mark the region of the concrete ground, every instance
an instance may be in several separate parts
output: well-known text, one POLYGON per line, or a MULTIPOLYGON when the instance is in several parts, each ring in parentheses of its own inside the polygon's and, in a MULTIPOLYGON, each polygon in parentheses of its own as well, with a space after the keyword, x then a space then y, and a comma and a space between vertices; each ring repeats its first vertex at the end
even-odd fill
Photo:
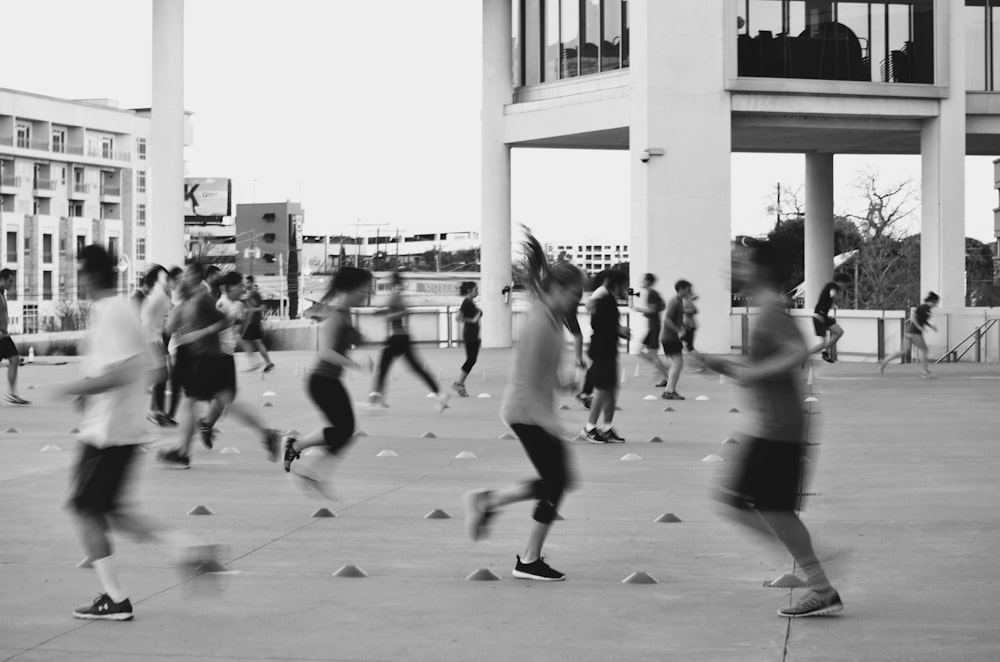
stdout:
MULTIPOLYGON (((92 600, 100 588, 92 571, 75 567, 83 555, 63 505, 76 444, 69 432, 78 419, 67 402, 51 397, 52 386, 75 375, 75 365, 34 364, 23 369, 20 382, 31 407, 0 406, 0 532, 0 660, 138 660, 143 662, 209 660, 983 660, 1000 660, 998 608, 1000 525, 996 410, 1000 371, 996 365, 941 365, 936 381, 920 380, 916 366, 893 366, 883 378, 871 364, 817 365, 809 435, 818 445, 804 518, 820 548, 842 553, 830 572, 847 608, 837 617, 787 620, 774 611, 799 597, 801 589, 764 588, 764 583, 794 569, 787 554, 726 521, 706 493, 715 473, 728 464, 702 461, 734 447, 720 443, 742 425, 741 389, 714 376, 685 373, 679 386, 685 402, 643 399, 657 393, 648 369, 626 356, 617 428, 629 442, 615 445, 570 444, 580 482, 565 500, 545 551, 553 566, 567 573, 567 582, 545 584, 512 579, 509 573, 529 527, 531 504, 509 507, 496 521, 489 540, 473 544, 464 535, 462 492, 533 477, 518 441, 497 439, 505 431, 497 415, 512 352, 485 350, 469 382, 470 396, 437 415, 418 381, 398 363, 387 393, 391 407, 374 414, 358 407, 361 436, 336 471, 336 502, 310 500, 295 491, 278 465, 268 463, 254 435, 232 418, 223 421, 215 453, 198 446, 190 471, 167 471, 145 453, 137 484, 138 502, 147 513, 224 546, 226 574, 185 579, 170 564, 167 548, 121 540, 116 555, 137 616, 131 623, 73 620, 71 610, 92 600), (367 578, 336 578, 332 573, 350 563, 366 571, 367 578), (465 581, 479 567, 495 571, 501 581, 465 581), (658 584, 621 583, 636 570, 653 575, 658 584), (212 509, 212 517, 185 514, 199 504, 212 509), (335 519, 310 516, 323 505, 336 513, 335 519), (446 511, 451 519, 424 519, 434 508, 446 511), (654 523, 665 512, 678 516, 679 523, 654 523)), ((241 396, 275 427, 307 431, 320 423, 297 376, 309 354, 277 353, 278 369, 264 381, 241 374, 241 396)), ((447 386, 462 360, 460 350, 421 350, 422 355, 447 386)), ((566 429, 577 432, 586 414, 567 398, 566 429)), ((370 390, 366 372, 346 382, 358 402, 370 390)), ((154 447, 170 443, 172 433, 156 430, 154 447)))

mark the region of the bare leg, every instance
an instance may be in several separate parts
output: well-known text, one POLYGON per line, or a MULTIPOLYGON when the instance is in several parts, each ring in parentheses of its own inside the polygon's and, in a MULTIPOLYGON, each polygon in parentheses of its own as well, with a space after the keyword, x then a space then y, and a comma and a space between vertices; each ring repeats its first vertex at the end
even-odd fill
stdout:
POLYGON ((542 548, 548 533, 551 528, 551 524, 545 524, 536 521, 532 521, 532 526, 529 535, 528 541, 524 551, 520 558, 522 563, 532 563, 540 559, 542 548))
POLYGON ((258 339, 253 341, 253 346, 255 346, 258 352, 264 360, 266 365, 274 365, 270 359, 269 354, 264 343, 262 339, 258 339))
POLYGON ((683 354, 678 353, 670 356, 671 362, 666 390, 669 393, 675 393, 677 384, 684 364, 683 358, 683 354))
POLYGON ((654 349, 643 347, 640 351, 640 358, 650 363, 664 379, 669 379, 668 369, 659 358, 659 357, 654 349))
POLYGON ((810 584, 816 591, 823 592, 828 591, 831 587, 827 577, 816 556, 812 544, 809 532, 798 516, 793 511, 775 511, 758 511, 758 514, 784 545, 807 576, 810 584))
POLYGON ((10 394, 17 396, 17 378, 20 362, 20 355, 16 355, 8 359, 9 365, 8 373, 9 391, 10 394))
POLYGON ((611 401, 611 406, 612 412, 614 407, 613 398, 609 392, 605 389, 595 388, 594 393, 594 398, 588 416, 588 426, 595 426, 602 413, 606 410, 608 402, 611 401))

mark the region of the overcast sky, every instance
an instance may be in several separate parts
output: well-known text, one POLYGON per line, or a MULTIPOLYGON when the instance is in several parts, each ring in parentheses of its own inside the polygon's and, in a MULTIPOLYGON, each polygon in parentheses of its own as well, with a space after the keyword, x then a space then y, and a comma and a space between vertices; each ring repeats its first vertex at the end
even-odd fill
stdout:
MULTIPOLYGON (((186 151, 188 175, 232 178, 235 202, 300 200, 306 210, 306 233, 354 233, 356 224, 382 224, 382 232, 412 232, 478 230, 480 209, 479 128, 481 35, 480 0, 367 0, 363 2, 299 0, 187 0, 185 10, 185 107, 194 113, 195 144, 186 151)), ((4 4, 4 53, 15 54, 0 71, 0 86, 65 98, 114 98, 125 108, 151 105, 151 3, 147 0, 35 0, 4 4)), ((512 220, 531 225, 543 240, 616 239, 628 219, 628 160, 626 152, 514 150, 512 220)), ((799 155, 738 155, 733 155, 733 234, 760 234, 774 225, 766 210, 777 182, 796 188, 804 182, 804 158, 799 155)), ((835 159, 835 206, 838 213, 864 209, 851 187, 860 169, 875 167, 887 182, 910 178, 919 184, 919 157, 842 157, 835 159)), ((967 158, 967 235, 989 242, 993 237, 993 207, 998 205, 990 158, 967 158)))

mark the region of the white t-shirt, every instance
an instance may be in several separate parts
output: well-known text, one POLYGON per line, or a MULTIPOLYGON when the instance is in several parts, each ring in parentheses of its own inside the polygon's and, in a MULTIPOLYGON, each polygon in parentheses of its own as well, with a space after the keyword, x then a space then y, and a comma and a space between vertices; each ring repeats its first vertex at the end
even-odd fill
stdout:
POLYGON ((141 324, 149 342, 161 342, 165 327, 167 316, 171 308, 171 300, 161 285, 157 285, 147 298, 140 312, 141 324))
POLYGON ((240 301, 231 301, 225 294, 219 298, 216 304, 217 309, 226 315, 229 325, 220 334, 220 345, 223 352, 228 355, 234 355, 240 339, 240 334, 239 321, 244 317, 244 304, 240 301))
POLYGON ((93 306, 90 329, 86 341, 86 352, 80 368, 83 378, 96 378, 106 373, 113 367, 135 357, 142 357, 134 382, 111 390, 89 396, 78 436, 79 440, 96 447, 118 446, 142 443, 146 435, 144 420, 147 399, 145 385, 150 366, 149 346, 143 336, 139 323, 129 302, 124 297, 109 297, 96 301, 93 306))

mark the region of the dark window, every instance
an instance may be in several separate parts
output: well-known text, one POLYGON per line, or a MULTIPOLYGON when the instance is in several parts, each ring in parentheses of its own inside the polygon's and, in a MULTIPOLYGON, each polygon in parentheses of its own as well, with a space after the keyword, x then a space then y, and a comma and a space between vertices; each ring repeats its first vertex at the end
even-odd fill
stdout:
POLYGON ((18 254, 17 252, 18 240, 16 232, 7 232, 6 239, 6 261, 14 263, 18 262, 18 254))
POLYGON ((52 271, 47 270, 43 272, 43 289, 42 296, 43 300, 53 300, 52 281, 53 283, 52 275, 52 271))
POLYGON ((42 246, 43 258, 43 263, 52 263, 52 256, 53 238, 52 234, 46 233, 43 236, 42 246))

